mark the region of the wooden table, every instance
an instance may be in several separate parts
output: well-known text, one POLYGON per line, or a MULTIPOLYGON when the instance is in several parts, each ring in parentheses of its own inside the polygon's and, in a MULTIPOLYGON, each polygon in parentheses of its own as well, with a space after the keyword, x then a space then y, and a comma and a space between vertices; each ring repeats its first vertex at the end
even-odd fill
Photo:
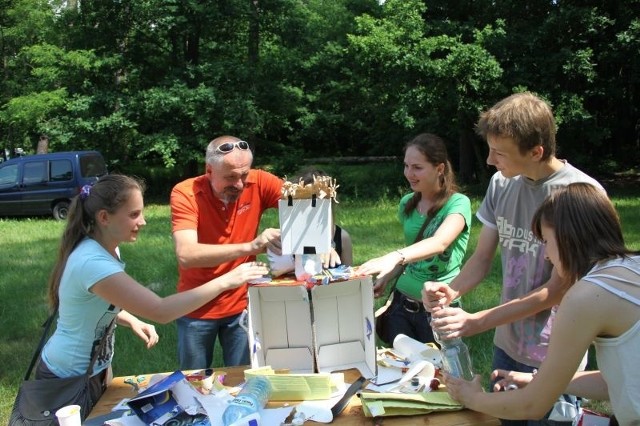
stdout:
MULTIPOLYGON (((466 425, 495 426, 500 424, 499 420, 493 417, 466 409, 460 411, 433 413, 417 416, 400 416, 375 418, 365 417, 359 398, 353 397, 344 411, 330 424, 351 426, 362 425, 394 425, 401 426, 418 425, 439 426, 466 425)), ((89 415, 88 419, 110 413, 112 408, 124 398, 131 398, 137 394, 131 385, 124 383, 124 380, 133 376, 115 377, 107 390, 89 415)), ((226 372, 224 385, 233 386, 244 381, 244 370, 250 367, 228 367, 214 370, 226 372)), ((359 377, 359 373, 356 369, 344 371, 346 383, 352 383, 359 377)), ((272 408, 283 406, 283 402, 272 402, 267 405, 272 408)), ((139 384, 146 387, 146 381, 154 374, 145 374, 145 381, 139 384)), ((320 425, 322 424, 309 421, 307 424, 320 425)))

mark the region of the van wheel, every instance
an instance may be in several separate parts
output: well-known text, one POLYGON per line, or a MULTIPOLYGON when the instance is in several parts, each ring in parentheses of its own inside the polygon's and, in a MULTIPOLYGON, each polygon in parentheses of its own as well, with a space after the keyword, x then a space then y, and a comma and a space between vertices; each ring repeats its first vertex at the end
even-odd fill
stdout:
POLYGON ((67 201, 59 201, 54 205, 53 210, 53 217, 57 220, 65 220, 67 217, 69 209, 70 203, 67 201))

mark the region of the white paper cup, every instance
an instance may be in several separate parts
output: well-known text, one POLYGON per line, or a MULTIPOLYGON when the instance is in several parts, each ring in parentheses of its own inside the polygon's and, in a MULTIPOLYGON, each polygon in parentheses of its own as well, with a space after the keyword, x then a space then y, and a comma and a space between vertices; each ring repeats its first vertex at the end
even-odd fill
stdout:
POLYGON ((81 407, 78 405, 70 405, 61 408, 55 412, 58 419, 60 426, 81 426, 81 414, 80 416, 81 407))

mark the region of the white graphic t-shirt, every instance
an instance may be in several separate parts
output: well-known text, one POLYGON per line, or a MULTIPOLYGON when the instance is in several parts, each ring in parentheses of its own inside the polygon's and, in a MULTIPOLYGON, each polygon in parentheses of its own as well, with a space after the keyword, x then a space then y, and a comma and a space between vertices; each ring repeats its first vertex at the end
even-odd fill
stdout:
MULTIPOLYGON (((533 214, 546 197, 555 190, 574 182, 583 182, 590 183, 602 189, 601 185, 594 179, 565 162, 564 167, 546 178, 536 181, 520 176, 505 178, 499 171, 493 175, 481 206, 476 216, 486 226, 498 230, 503 274, 503 282, 501 303, 519 298, 547 282, 553 266, 544 258, 544 245, 532 235, 531 224, 533 214)), ((497 327, 493 343, 516 361, 537 368, 546 354, 553 319, 552 310, 545 310, 533 316, 497 327)))

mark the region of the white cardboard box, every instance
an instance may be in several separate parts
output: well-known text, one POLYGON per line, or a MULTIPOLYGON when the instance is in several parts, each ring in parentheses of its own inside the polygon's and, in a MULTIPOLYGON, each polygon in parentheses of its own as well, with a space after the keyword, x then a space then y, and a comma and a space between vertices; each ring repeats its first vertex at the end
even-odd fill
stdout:
POLYGON ((257 285, 249 288, 249 337, 252 350, 251 359, 252 368, 268 365, 275 369, 289 369, 291 373, 330 372, 357 368, 364 377, 370 378, 376 375, 377 370, 374 325, 374 303, 372 279, 368 276, 350 280, 315 286, 308 290, 304 282, 299 285, 257 285))
POLYGON ((279 220, 281 232, 282 254, 318 254, 330 252, 332 235, 331 226, 331 198, 321 199, 314 198, 312 199, 287 199, 279 201, 279 220))

